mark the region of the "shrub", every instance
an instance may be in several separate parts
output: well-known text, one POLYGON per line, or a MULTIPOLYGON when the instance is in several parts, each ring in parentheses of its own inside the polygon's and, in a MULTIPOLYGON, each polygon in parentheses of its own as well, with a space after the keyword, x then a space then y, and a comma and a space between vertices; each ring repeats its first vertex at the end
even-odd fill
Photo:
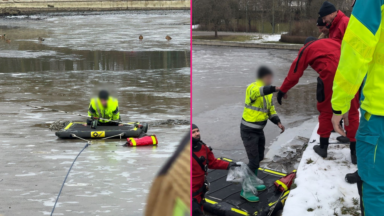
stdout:
POLYGON ((295 36, 286 34, 282 34, 281 37, 280 42, 292 43, 303 44, 304 44, 304 42, 307 37, 305 36, 295 36))

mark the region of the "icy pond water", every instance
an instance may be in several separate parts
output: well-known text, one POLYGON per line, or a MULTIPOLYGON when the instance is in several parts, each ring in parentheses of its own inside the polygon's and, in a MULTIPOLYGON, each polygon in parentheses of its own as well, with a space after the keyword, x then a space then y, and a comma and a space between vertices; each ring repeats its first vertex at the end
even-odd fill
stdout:
MULTIPOLYGON (((26 105, 38 106, 78 113, 86 114, 90 98, 98 87, 103 86, 111 88, 114 96, 119 99, 120 111, 123 121, 164 121, 168 119, 189 120, 190 93, 189 11, 132 11, 113 13, 89 13, 45 14, 28 17, 0 18, 0 34, 5 34, 11 41, 0 40, 0 107, 1 112, 0 137, 0 215, 49 215, 58 192, 70 165, 85 143, 79 140, 60 140, 48 128, 51 122, 58 120, 84 121, 82 117, 62 113, 32 108, 26 105), (166 34, 172 37, 171 42, 165 39, 166 34), (37 37, 43 37, 46 41, 38 42, 37 37), (141 33, 145 39, 140 42, 138 38, 141 33)), ((173 153, 182 138, 189 130, 189 125, 165 125, 150 127, 148 133, 158 135, 159 147, 137 148, 121 147, 126 141, 117 139, 93 142, 79 157, 69 176, 55 211, 55 215, 127 215, 132 216, 143 215, 151 182, 159 169, 173 153)))
MULTIPOLYGON (((193 46, 193 122, 199 126, 203 140, 214 149, 215 156, 219 157, 224 156, 247 162, 247 158, 240 135, 240 123, 244 106, 246 86, 255 81, 256 71, 262 64, 271 68, 275 72, 274 85, 281 86, 293 61, 297 55, 297 51, 267 49, 256 49, 225 47, 193 46)), ((266 147, 273 147, 275 153, 279 152, 279 145, 297 136, 303 136, 309 138, 316 124, 314 118, 318 113, 316 106, 316 81, 317 73, 308 66, 298 85, 291 89, 288 93, 288 99, 283 101, 282 106, 277 103, 276 93, 273 100, 279 116, 287 130, 283 135, 284 139, 272 146, 271 145, 280 134, 279 128, 270 121, 264 130, 266 138, 266 147), (303 122, 311 121, 312 128, 303 128, 303 122)))

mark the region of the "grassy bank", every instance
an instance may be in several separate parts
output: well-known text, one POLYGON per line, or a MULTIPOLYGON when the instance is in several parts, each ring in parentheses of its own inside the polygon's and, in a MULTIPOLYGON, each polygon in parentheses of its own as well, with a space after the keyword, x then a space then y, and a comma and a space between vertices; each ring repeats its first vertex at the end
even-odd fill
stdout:
POLYGON ((254 39, 254 37, 253 36, 243 35, 227 35, 221 36, 219 35, 218 37, 210 36, 193 36, 192 39, 210 40, 223 41, 230 41, 241 42, 248 41, 254 39))
MULTIPOLYGON (((233 20, 228 26, 224 23, 220 26, 218 30, 221 31, 225 31, 244 32, 249 32, 266 33, 271 34, 273 29, 271 24, 268 22, 264 22, 253 20, 251 22, 251 27, 250 29, 248 25, 244 19, 239 19, 238 23, 237 20, 233 20)), ((289 32, 289 23, 276 23, 275 28, 275 33, 289 32)), ((196 30, 207 30, 211 31, 213 30, 213 26, 209 24, 207 25, 202 25, 200 24, 198 29, 196 30)))

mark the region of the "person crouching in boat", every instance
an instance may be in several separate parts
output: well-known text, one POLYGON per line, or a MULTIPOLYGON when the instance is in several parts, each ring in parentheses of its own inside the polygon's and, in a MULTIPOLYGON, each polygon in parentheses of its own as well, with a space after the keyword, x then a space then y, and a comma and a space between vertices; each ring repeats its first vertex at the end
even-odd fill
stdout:
POLYGON ((88 114, 89 118, 87 120, 87 124, 84 124, 84 126, 91 125, 96 119, 97 121, 97 125, 101 126, 103 125, 118 126, 122 126, 123 124, 118 122, 122 121, 120 119, 119 107, 118 104, 118 100, 110 96, 109 97, 109 92, 105 90, 101 90, 98 95, 98 97, 92 98, 89 105, 88 114))
POLYGON ((211 147, 208 146, 203 142, 201 140, 199 128, 194 124, 192 124, 192 179, 192 195, 193 199, 192 206, 192 216, 203 216, 203 205, 205 194, 208 190, 208 184, 206 177, 208 169, 228 169, 232 166, 239 166, 233 162, 228 162, 221 160, 216 159, 212 151, 211 147))

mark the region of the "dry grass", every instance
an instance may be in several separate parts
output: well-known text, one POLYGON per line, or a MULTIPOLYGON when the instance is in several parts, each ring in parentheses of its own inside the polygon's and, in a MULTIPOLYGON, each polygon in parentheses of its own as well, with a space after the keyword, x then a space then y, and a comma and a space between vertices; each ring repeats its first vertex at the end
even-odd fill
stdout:
POLYGON ((352 201, 354 205, 358 205, 359 203, 359 199, 357 198, 352 198, 352 201))
POLYGON ((285 34, 281 35, 281 37, 280 41, 282 42, 289 43, 305 44, 304 43, 304 42, 307 37, 305 36, 297 36, 285 34))
POLYGON ((233 41, 242 42, 252 40, 253 38, 252 36, 244 35, 227 35, 221 36, 219 34, 217 38, 213 36, 193 36, 192 39, 206 40, 210 40, 227 41, 233 41))
POLYGON ((310 158, 306 160, 306 164, 310 164, 314 162, 311 158, 310 158))
POLYGON ((302 36, 306 37, 311 36, 316 36, 320 35, 320 34, 316 25, 316 20, 314 19, 305 19, 307 20, 298 21, 294 22, 294 23, 290 32, 289 31, 289 35, 298 36, 302 36))

